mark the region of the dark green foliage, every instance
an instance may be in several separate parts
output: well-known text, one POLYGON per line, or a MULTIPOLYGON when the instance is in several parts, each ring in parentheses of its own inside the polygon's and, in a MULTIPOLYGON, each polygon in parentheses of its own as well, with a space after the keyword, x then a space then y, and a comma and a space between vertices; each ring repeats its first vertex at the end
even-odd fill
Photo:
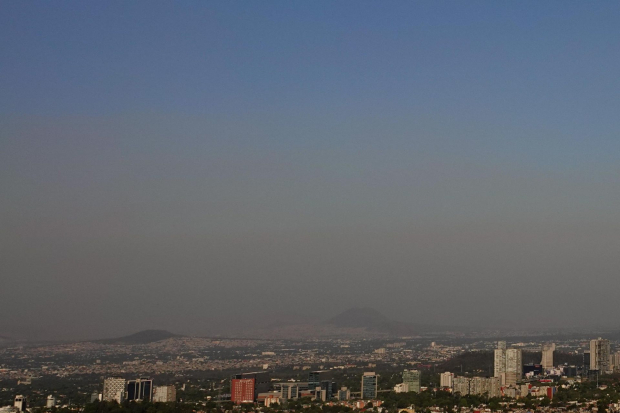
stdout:
POLYGON ((194 412, 196 409, 195 405, 175 403, 153 403, 143 402, 139 403, 133 402, 126 402, 120 405, 115 402, 96 402, 85 405, 84 413, 190 413, 194 412))

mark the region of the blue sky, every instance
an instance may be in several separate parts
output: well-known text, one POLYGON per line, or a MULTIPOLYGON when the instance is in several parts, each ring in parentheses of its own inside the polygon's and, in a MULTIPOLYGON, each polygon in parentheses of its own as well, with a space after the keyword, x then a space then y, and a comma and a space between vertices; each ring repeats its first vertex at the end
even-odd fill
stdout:
MULTIPOLYGON (((320 317, 357 304, 355 297, 380 292, 387 313, 417 315, 419 321, 453 323, 490 322, 485 305, 501 305, 503 286, 510 285, 517 297, 532 293, 532 301, 550 300, 554 307, 548 323, 586 323, 586 316, 564 304, 567 298, 614 298, 582 278, 586 275, 617 288, 620 209, 620 98, 620 5, 616 2, 545 1, 312 2, 14 2, 0 4, 0 188, 4 194, 1 243, 9 258, 5 271, 14 275, 0 294, 0 311, 20 303, 7 291, 25 285, 39 304, 0 328, 16 331, 78 284, 88 291, 108 279, 98 304, 85 299, 93 314, 65 312, 66 332, 78 336, 102 334, 79 317, 98 317, 101 308, 120 291, 119 313, 141 312, 151 298, 174 296, 171 306, 186 314, 200 309, 181 297, 189 290, 196 302, 214 286, 230 292, 251 278, 250 286, 234 292, 243 299, 267 294, 272 284, 285 286, 284 297, 292 297, 304 280, 315 279, 308 291, 325 297, 320 317), (456 319, 452 308, 431 310, 438 291, 445 291, 449 300, 472 309, 456 319), (140 302, 122 287, 128 278, 148 291, 140 302), (530 289, 533 285, 559 285, 556 299, 530 289), (185 282, 166 284, 172 270, 185 282), (369 287, 378 275, 387 281, 380 287, 369 287), (59 288, 54 297, 45 295, 53 285, 59 288), (326 291, 318 286, 335 285, 341 289, 326 291), (221 262, 202 257, 231 257, 221 262)), ((299 305, 299 298, 265 299, 262 317, 299 305)), ((200 322, 213 323, 231 293, 212 298, 200 322)), ((128 331, 133 320, 122 325, 109 318, 98 323, 104 332, 128 331)), ((173 309, 169 320, 153 327, 179 326, 173 309)), ((50 313, 40 323, 59 322, 50 313)))

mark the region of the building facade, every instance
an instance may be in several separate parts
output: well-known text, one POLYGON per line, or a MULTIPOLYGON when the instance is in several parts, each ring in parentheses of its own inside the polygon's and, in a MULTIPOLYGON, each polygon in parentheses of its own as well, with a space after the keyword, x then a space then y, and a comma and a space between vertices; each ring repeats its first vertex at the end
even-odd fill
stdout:
POLYGON ((17 395, 14 400, 14 407, 20 411, 21 412, 26 411, 27 407, 27 399, 25 396, 21 395, 17 395))
POLYGON ((440 387, 445 388, 452 388, 453 384, 453 382, 454 374, 449 372, 445 372, 440 374, 440 387))
POLYGON ((406 390, 410 392, 412 391, 418 393, 420 392, 420 370, 405 370, 402 374, 403 383, 408 385, 408 390, 406 390))
POLYGON ((231 380, 231 401, 237 404, 246 403, 253 403, 255 399, 255 380, 252 378, 236 378, 231 380))
POLYGON ((373 372, 364 372, 362 377, 361 384, 361 399, 373 399, 377 397, 377 389, 378 379, 377 375, 373 372))
POLYGON ((270 378, 268 372, 258 371, 260 372, 253 372, 237 374, 231 377, 231 401, 238 403, 256 402, 259 393, 267 393, 270 388, 270 378), (251 393, 249 387, 251 384, 251 393), (235 392, 232 391, 234 386, 235 392))
POLYGON ((590 341, 590 370, 595 370, 602 374, 608 374, 613 373, 613 370, 611 357, 610 342, 606 339, 600 338, 590 341))
POLYGON ((274 386, 276 390, 280 392, 282 399, 287 400, 295 399, 299 398, 299 393, 300 387, 298 383, 279 383, 274 386))
POLYGON ((500 378, 496 377, 489 378, 483 377, 473 377, 470 381, 470 387, 469 394, 474 395, 485 395, 490 398, 491 397, 501 397, 501 385, 500 378))
POLYGON ((313 392, 317 387, 321 387, 321 390, 325 390, 327 392, 327 396, 330 398, 334 395, 337 390, 335 386, 332 381, 333 376, 331 371, 327 370, 323 370, 319 371, 312 371, 308 373, 308 388, 313 392))
POLYGON ((470 392, 470 383, 471 379, 466 377, 455 377, 453 380, 453 392, 455 393, 459 393, 464 396, 464 395, 468 395, 470 392))
POLYGON ((494 351, 494 377, 501 377, 506 371, 506 348, 496 348, 494 351))
POLYGON ((176 387, 173 385, 168 385, 166 386, 157 386, 154 388, 153 399, 154 402, 167 403, 176 401, 176 387))
POLYGON ((342 387, 338 392, 338 400, 341 401, 349 400, 350 398, 350 390, 346 387, 342 387))
POLYGON ((517 381, 521 380, 523 374, 522 353, 522 349, 506 349, 506 366, 505 370, 506 372, 505 381, 504 385, 516 385, 517 381))
POLYGON ((138 378, 140 379, 131 380, 127 382, 126 399, 129 401, 151 401, 153 394, 153 380, 149 378, 138 378))
POLYGON ((102 401, 116 401, 117 403, 121 403, 125 400, 126 380, 120 377, 109 377, 104 380, 103 386, 102 401))
POLYGON ((542 358, 541 363, 542 367, 545 371, 554 368, 553 358, 555 347, 555 343, 547 343, 542 345, 541 349, 542 353, 542 358))
POLYGON ((494 377, 500 378, 501 385, 516 385, 517 381, 521 379, 523 374, 522 357, 522 349, 506 348, 506 341, 499 341, 497 347, 494 351, 494 377))
POLYGON ((405 393, 409 391, 407 383, 399 383, 401 384, 396 384, 393 389, 395 393, 405 393))

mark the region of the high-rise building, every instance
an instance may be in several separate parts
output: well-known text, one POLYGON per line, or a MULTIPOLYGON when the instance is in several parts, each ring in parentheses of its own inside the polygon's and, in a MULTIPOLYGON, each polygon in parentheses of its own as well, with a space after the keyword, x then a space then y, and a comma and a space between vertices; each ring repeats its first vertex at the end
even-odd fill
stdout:
POLYGON ((153 402, 158 402, 162 403, 175 402, 176 400, 176 389, 174 385, 169 385, 165 386, 158 386, 154 387, 153 402))
POLYGON ((361 384, 361 399, 373 399, 377 397, 377 391, 378 379, 377 375, 373 372, 364 372, 362 377, 361 384))
POLYGON ((321 390, 326 392, 326 399, 328 400, 335 396, 337 392, 337 387, 336 383, 330 380, 323 380, 320 382, 320 386, 321 390))
POLYGON ((454 374, 449 372, 445 372, 440 374, 440 387, 443 387, 452 388, 453 382, 454 374))
POLYGON ((140 379, 131 380, 127 382, 127 388, 126 395, 128 401, 151 401, 153 394, 153 383, 152 379, 148 378, 138 378, 140 379))
POLYGON ((498 377, 502 380, 501 385, 515 385, 517 381, 522 378, 522 350, 513 348, 507 349, 505 341, 498 341, 498 348, 494 350, 494 377, 498 377))
POLYGON ((521 380, 523 374, 522 353, 522 349, 511 349, 506 349, 506 372, 505 385, 516 385, 517 381, 521 380))
POLYGON ((270 383, 269 373, 261 371, 259 372, 254 372, 237 374, 232 376, 231 381, 231 400, 237 404, 241 403, 256 402, 259 393, 265 393, 269 391, 270 383))
POLYGON ((494 377, 501 377, 506 371, 506 349, 498 348, 494 350, 494 377))
POLYGON ((555 343, 546 343, 542 345, 542 357, 541 364, 544 370, 548 370, 554 367, 553 361, 553 357, 555 348, 555 343))
POLYGON ((408 384, 408 392, 412 392, 420 393, 420 370, 405 370, 402 374, 403 383, 408 384))
POLYGON ((14 400, 14 407, 18 409, 20 411, 26 411, 27 405, 27 399, 25 396, 21 395, 17 395, 14 400))
POLYGON ((122 403, 125 399, 126 379, 119 377, 109 377, 104 380, 103 386, 102 401, 115 401, 118 403, 122 403))
POLYGON ((338 392, 338 400, 341 401, 349 400, 350 398, 350 390, 346 387, 342 387, 338 392))
POLYGON ((601 374, 609 374, 613 372, 610 345, 609 340, 600 338, 590 341, 590 370, 597 370, 601 374))

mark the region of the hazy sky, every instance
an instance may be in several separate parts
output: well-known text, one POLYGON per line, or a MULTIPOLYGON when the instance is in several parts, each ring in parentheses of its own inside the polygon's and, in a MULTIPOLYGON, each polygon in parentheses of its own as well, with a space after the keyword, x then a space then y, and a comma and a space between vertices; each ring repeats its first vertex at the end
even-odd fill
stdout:
POLYGON ((616 325, 620 278, 620 3, 609 1, 432 2, 384 1, 45 2, 2 1, 0 12, 0 335, 65 338, 114 336, 147 328, 163 328, 182 333, 208 333, 232 322, 244 325, 296 315, 321 320, 352 306, 370 306, 395 319, 415 322, 478 325, 493 323, 540 326, 597 324, 616 325))

